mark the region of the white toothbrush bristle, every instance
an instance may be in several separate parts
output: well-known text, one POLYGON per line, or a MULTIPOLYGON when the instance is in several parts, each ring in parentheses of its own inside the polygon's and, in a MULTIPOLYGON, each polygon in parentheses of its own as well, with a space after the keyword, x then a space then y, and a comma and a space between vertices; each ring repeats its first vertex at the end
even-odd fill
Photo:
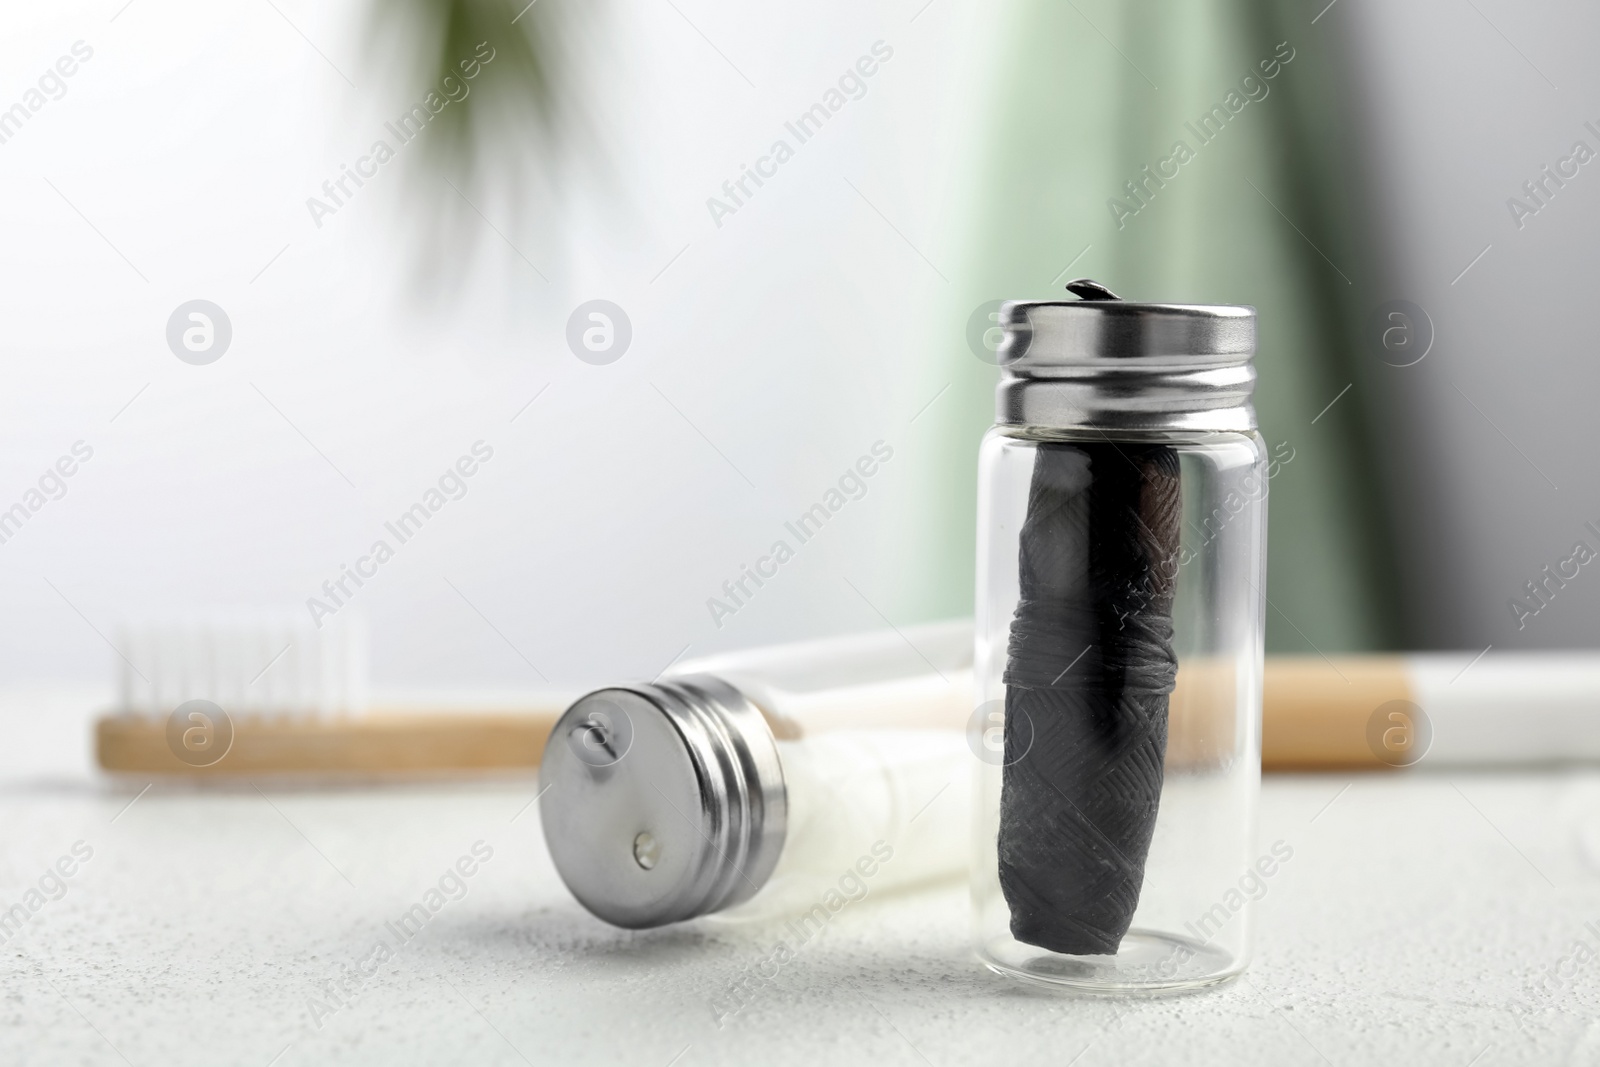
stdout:
POLYGON ((163 719, 186 700, 208 699, 233 716, 282 716, 333 717, 365 711, 367 661, 364 628, 358 619, 338 620, 319 628, 290 616, 236 612, 232 613, 127 623, 119 629, 117 667, 119 699, 124 713, 163 719))

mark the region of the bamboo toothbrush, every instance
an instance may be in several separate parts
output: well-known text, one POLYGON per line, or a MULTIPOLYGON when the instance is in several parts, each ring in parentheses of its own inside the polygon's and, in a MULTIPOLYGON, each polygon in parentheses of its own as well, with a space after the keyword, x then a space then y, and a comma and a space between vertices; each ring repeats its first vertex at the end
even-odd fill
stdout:
POLYGON ((1522 765, 1600 761, 1600 655, 1586 652, 1521 653, 1486 650, 1481 653, 1425 653, 1355 657, 1267 657, 1263 712, 1263 767, 1274 770, 1421 765, 1522 765))
MULTIPOLYGON (((578 692, 550 692, 491 707, 412 706, 368 709, 361 631, 257 619, 131 627, 120 638, 121 708, 97 721, 97 761, 108 772, 221 778, 257 775, 368 776, 535 770, 552 725, 578 692), (172 714, 195 698, 225 709, 225 719, 201 709, 202 722, 172 714)), ((1382 768, 1412 765, 1522 765, 1600 760, 1600 654, 1499 652, 1350 657, 1268 657, 1265 666, 1262 761, 1265 771, 1382 768)), ((1172 697, 1168 760, 1204 761, 1217 730, 1233 728, 1232 666, 1203 660, 1183 660, 1172 697)), ((954 727, 949 710, 929 708, 926 726, 954 727)))
POLYGON ((360 776, 522 770, 537 768, 548 731, 575 694, 540 694, 513 707, 368 709, 364 639, 359 625, 342 624, 318 630, 305 623, 256 617, 139 625, 125 628, 119 642, 120 708, 96 722, 95 739, 99 766, 111 772, 219 778, 265 775, 360 776))

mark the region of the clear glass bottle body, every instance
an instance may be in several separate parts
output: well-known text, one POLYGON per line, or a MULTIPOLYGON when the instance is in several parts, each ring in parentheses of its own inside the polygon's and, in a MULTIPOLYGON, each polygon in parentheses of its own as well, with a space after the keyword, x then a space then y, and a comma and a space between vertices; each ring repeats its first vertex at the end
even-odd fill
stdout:
POLYGON ((709 674, 730 683, 761 709, 780 740, 840 729, 931 728, 963 729, 971 709, 972 630, 969 621, 957 620, 738 650, 677 662, 663 675, 668 678, 691 674, 709 674))
POLYGON ((965 620, 732 652, 678 663, 665 676, 710 675, 730 684, 761 711, 774 732, 788 809, 783 847, 773 872, 751 899, 713 915, 714 922, 740 923, 788 918, 813 923, 858 900, 938 880, 960 877, 968 867, 971 755, 962 732, 971 710, 972 629, 965 620))
POLYGON ((1259 783, 1265 521, 1269 458, 1258 433, 1118 433, 1115 442, 1094 431, 1035 431, 999 426, 986 437, 980 455, 974 700, 988 728, 974 786, 975 822, 972 885, 976 948, 984 963, 1001 973, 1088 991, 1119 992, 1197 987, 1235 977, 1248 962, 1252 931, 1251 904, 1266 888, 1257 867, 1256 812, 1259 783), (1022 580, 1019 561, 1040 444, 1090 443, 1111 464, 1117 448, 1164 447, 1175 453, 1180 499, 1176 540, 1152 569, 1169 582, 1171 650, 1177 661, 1176 681, 1167 704, 1166 742, 1156 810, 1132 919, 1113 952, 1060 953, 1014 937, 1013 907, 1001 885, 1002 790, 1020 751, 1003 745, 1007 712, 1007 669, 1022 580))

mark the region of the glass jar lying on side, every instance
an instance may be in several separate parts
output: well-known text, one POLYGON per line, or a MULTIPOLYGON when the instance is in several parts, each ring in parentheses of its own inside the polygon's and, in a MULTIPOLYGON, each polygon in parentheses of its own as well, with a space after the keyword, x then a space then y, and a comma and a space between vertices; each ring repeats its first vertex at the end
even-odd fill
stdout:
POLYGON ((1008 303, 1003 309, 998 423, 980 450, 975 698, 998 727, 1002 743, 979 771, 973 881, 976 950, 991 969, 1032 980, 1093 991, 1181 989, 1222 981, 1243 971, 1250 952, 1252 884, 1259 785, 1266 460, 1251 404, 1254 309, 1124 303, 1094 283, 1074 282, 1082 301, 1008 303))
POLYGON ((961 732, 971 711, 971 626, 962 621, 732 653, 680 663, 654 682, 596 690, 569 707, 551 733, 541 768, 541 818, 552 859, 569 890, 593 914, 620 927, 648 928, 712 913, 732 922, 790 917, 820 923, 853 900, 966 871, 971 755, 961 732))

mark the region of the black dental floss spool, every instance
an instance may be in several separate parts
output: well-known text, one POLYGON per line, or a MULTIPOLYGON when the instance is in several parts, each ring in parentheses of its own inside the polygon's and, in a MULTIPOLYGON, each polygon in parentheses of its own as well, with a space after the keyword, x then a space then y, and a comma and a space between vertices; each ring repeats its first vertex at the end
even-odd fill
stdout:
MULTIPOLYGON (((1020 596, 1009 635, 998 857, 1000 886, 1010 911, 1012 935, 1020 941, 1071 956, 1115 954, 1138 905, 1163 785, 1169 701, 1176 677, 1172 614, 1182 500, 1177 452, 1167 445, 1105 440, 1041 442, 1037 447, 1018 559, 1020 596)), ((1074 283, 1068 288, 1088 300, 1117 299, 1099 285, 1074 283)))

